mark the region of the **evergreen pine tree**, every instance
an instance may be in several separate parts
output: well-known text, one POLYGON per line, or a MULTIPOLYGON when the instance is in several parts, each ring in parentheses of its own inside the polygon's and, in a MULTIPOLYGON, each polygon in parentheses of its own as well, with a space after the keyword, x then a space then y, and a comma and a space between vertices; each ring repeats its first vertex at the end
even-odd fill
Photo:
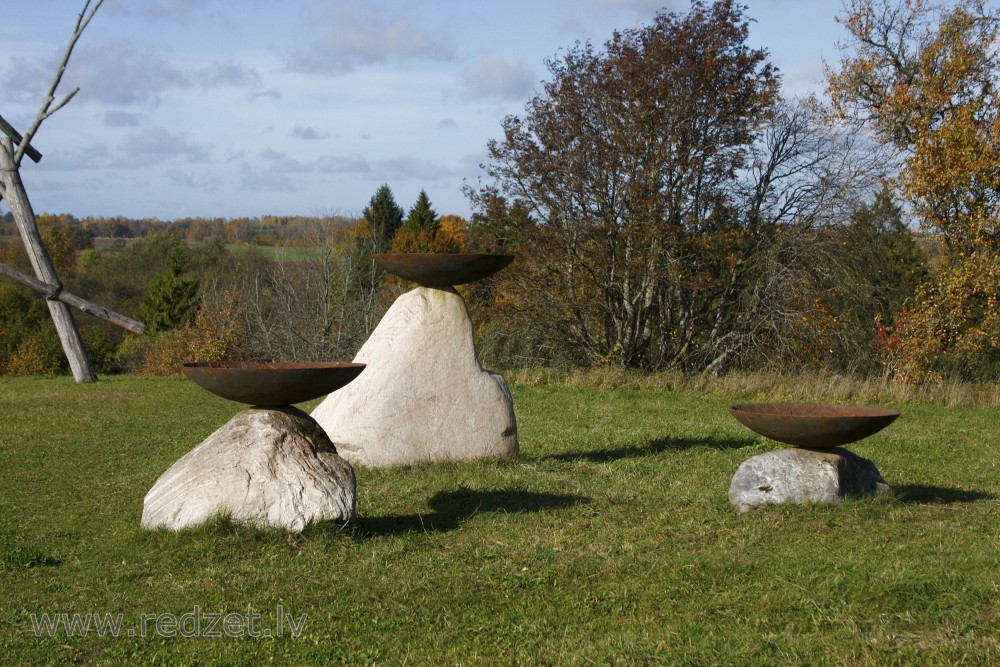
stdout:
POLYGON ((139 310, 139 318, 147 327, 150 332, 167 331, 183 324, 193 315, 197 303, 198 281, 183 278, 186 265, 179 252, 172 251, 169 256, 167 266, 164 271, 157 275, 150 284, 139 310))
POLYGON ((410 210, 406 219, 405 226, 411 230, 428 232, 432 236, 437 232, 439 225, 439 220, 437 214, 431 207, 430 201, 425 191, 422 189, 416 202, 410 210))
POLYGON ((383 184, 371 199, 368 205, 363 211, 363 217, 367 222, 372 244, 372 252, 378 253, 386 251, 391 245, 392 239, 398 229, 403 225, 404 211, 396 202, 390 188, 387 184, 383 184))

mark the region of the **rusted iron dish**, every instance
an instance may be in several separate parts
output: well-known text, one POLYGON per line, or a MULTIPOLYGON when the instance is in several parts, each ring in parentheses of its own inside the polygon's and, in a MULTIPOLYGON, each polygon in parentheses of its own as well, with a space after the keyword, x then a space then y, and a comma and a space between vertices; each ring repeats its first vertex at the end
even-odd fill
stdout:
POLYGON ((740 422, 757 433, 771 439, 800 448, 819 449, 841 446, 867 437, 885 428, 901 414, 896 410, 849 405, 799 403, 760 403, 728 406, 728 410, 740 422))
POLYGON ((356 378, 365 369, 365 364, 338 362, 265 362, 220 361, 216 362, 187 362, 179 365, 185 376, 212 393, 231 400, 258 406, 274 406, 294 404, 320 397, 341 388, 356 378))
POLYGON ((483 279, 503 269, 513 261, 514 255, 475 254, 471 253, 381 253, 372 255, 377 263, 385 270, 396 275, 424 286, 449 286, 470 283, 483 279))

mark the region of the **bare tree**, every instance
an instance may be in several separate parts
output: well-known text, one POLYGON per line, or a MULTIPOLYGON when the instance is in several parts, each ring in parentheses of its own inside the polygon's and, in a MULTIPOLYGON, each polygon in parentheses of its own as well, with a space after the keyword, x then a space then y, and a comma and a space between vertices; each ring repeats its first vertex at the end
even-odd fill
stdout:
POLYGON ((203 278, 202 305, 214 313, 228 313, 235 317, 239 349, 234 351, 244 359, 265 360, 322 360, 351 358, 371 330, 381 312, 378 281, 365 282, 367 289, 360 289, 357 279, 359 271, 367 269, 370 259, 365 257, 363 266, 354 265, 359 258, 351 229, 341 220, 331 217, 328 221, 311 227, 298 242, 304 247, 286 248, 272 259, 252 250, 219 275, 203 278))

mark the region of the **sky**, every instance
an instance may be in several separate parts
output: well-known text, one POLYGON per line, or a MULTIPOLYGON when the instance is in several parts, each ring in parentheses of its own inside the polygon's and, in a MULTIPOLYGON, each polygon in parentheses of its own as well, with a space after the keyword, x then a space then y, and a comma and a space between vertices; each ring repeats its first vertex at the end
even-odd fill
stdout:
MULTIPOLYGON (((105 0, 77 45, 57 93, 57 101, 78 86, 78 96, 44 122, 33 144, 44 156, 39 165, 25 159, 20 171, 35 212, 162 219, 280 215, 359 215, 380 185, 388 184, 400 206, 408 210, 424 189, 438 214, 471 215, 461 186, 481 182, 488 141, 502 138, 502 119, 509 114, 523 116, 526 104, 550 77, 545 62, 580 40, 602 46, 616 31, 648 24, 658 11, 686 11, 691 4, 682 0, 105 0)), ((0 115, 23 133, 37 114, 85 0, 6 0, 0 31, 0 115)), ((766 48, 782 73, 786 96, 823 92, 823 62, 837 63, 844 31, 835 21, 842 0, 744 0, 751 22, 749 45, 766 48)))

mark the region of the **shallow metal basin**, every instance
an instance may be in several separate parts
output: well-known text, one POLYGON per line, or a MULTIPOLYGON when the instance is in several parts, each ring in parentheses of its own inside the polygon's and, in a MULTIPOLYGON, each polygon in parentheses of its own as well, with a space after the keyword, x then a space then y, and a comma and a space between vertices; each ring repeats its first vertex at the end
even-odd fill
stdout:
POLYGON ((728 406, 728 410, 740 422, 757 433, 773 440, 803 448, 832 448, 860 440, 873 434, 888 426, 900 415, 898 411, 880 408, 849 405, 800 403, 757 403, 728 406))
POLYGON ((447 286, 471 283, 487 277, 503 269, 513 261, 514 255, 503 255, 464 253, 380 253, 372 256, 383 269, 398 276, 425 286, 447 286))
POLYGON ((218 361, 214 362, 188 362, 180 364, 181 370, 187 377, 203 388, 223 398, 258 406, 273 406, 294 404, 320 397, 341 388, 356 378, 365 369, 365 364, 340 362, 268 362, 218 361))

